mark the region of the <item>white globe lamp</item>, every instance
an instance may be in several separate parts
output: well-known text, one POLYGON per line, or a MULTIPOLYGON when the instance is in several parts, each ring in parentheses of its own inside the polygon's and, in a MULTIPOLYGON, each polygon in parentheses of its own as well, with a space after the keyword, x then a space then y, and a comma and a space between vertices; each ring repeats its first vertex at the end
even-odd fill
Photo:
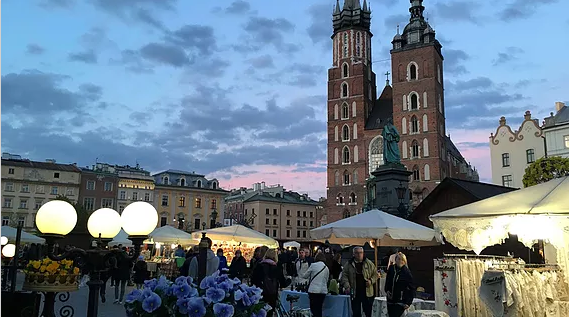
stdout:
POLYGON ((103 239, 112 239, 120 232, 121 228, 121 218, 117 211, 110 208, 101 208, 92 213, 89 218, 87 224, 87 228, 89 232, 94 238, 98 238, 99 236, 103 239))
POLYGON ((52 200, 41 206, 36 215, 36 225, 40 232, 44 234, 61 235, 66 235, 72 231, 75 227, 77 222, 77 214, 75 208, 68 202, 60 200, 52 200))
POLYGON ((4 236, 1 236, 0 241, 2 246, 6 245, 8 242, 8 238, 4 236))
POLYGON ((2 255, 5 257, 9 258, 14 257, 16 248, 17 247, 13 244, 6 244, 2 249, 2 255))
POLYGON ((140 201, 138 202, 134 202, 128 205, 123 211, 121 217, 122 229, 130 236, 146 236, 152 232, 156 227, 158 220, 158 214, 155 208, 150 203, 140 201))

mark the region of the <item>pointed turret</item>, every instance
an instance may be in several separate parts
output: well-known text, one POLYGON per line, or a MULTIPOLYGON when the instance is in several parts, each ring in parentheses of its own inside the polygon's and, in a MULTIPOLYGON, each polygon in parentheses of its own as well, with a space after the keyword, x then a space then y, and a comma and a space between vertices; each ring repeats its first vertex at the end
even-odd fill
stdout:
POLYGON ((368 3, 367 5, 367 0, 364 0, 363 5, 363 9, 364 11, 369 12, 368 3))
POLYGON ((352 0, 352 3, 354 10, 360 10, 361 8, 360 4, 360 0, 352 0))
POLYGON ((339 14, 340 14, 340 7, 339 0, 336 0, 336 3, 334 11, 334 15, 339 14))
POLYGON ((343 29, 352 28, 362 28, 368 31, 370 30, 371 20, 371 16, 368 4, 366 0, 364 0, 363 9, 360 0, 344 0, 343 6, 340 12, 339 6, 339 1, 337 0, 333 15, 333 24, 335 33, 343 29))

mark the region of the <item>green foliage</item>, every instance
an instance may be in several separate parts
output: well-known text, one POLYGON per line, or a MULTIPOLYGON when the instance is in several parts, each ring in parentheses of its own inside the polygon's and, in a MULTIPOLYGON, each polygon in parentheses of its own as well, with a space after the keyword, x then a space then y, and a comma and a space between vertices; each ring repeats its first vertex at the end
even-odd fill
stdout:
POLYGON ((564 158, 555 156, 553 157, 547 157, 541 158, 536 161, 526 168, 525 173, 523 180, 524 187, 528 187, 543 183, 553 179, 565 176, 569 176, 569 158, 564 158))

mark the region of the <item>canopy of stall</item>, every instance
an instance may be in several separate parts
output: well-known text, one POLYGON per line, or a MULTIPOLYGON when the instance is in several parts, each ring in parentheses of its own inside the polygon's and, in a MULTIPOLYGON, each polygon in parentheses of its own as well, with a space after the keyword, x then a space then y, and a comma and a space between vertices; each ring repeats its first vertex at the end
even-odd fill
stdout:
POLYGON ((192 244, 196 244, 196 241, 193 239, 191 234, 181 230, 175 228, 167 225, 157 228, 149 234, 149 240, 155 243, 173 244, 188 245, 192 244))
POLYGON ((278 248, 279 246, 278 242, 274 239, 267 236, 255 230, 239 225, 234 225, 232 226, 222 227, 210 229, 203 231, 198 231, 191 234, 195 242, 196 240, 198 243, 202 236, 202 232, 205 232, 207 237, 208 237, 213 241, 232 243, 244 243, 250 245, 257 245, 261 246, 264 245, 270 248, 278 248))
POLYGON ((288 241, 283 244, 283 247, 286 248, 293 247, 299 249, 301 245, 299 242, 293 241, 288 241))
POLYGON ((366 242, 373 241, 379 246, 395 246, 399 247, 414 246, 428 246, 439 245, 438 236, 434 230, 396 216, 375 209, 310 230, 310 234, 313 239, 323 242, 327 240, 333 244, 340 244, 345 245, 349 244, 362 245, 366 242))
POLYGON ((132 241, 128 239, 128 235, 122 228, 119 233, 114 237, 112 241, 108 243, 109 246, 120 245, 124 246, 125 247, 131 247, 133 246, 132 241))
POLYGON ((430 220, 434 223, 434 228, 444 236, 448 242, 459 248, 480 253, 485 247, 501 243, 509 234, 517 234, 519 241, 530 247, 538 240, 545 240, 556 246, 564 247, 566 242, 565 236, 569 227, 569 177, 562 177, 534 186, 506 193, 446 211, 430 216, 430 220))
MULTIPOLYGON (((21 235, 21 243, 30 243, 43 244, 45 243, 45 239, 26 232, 22 230, 21 235)), ((1 226, 0 231, 1 235, 7 237, 9 242, 14 243, 15 243, 16 239, 17 229, 9 226, 1 226)))

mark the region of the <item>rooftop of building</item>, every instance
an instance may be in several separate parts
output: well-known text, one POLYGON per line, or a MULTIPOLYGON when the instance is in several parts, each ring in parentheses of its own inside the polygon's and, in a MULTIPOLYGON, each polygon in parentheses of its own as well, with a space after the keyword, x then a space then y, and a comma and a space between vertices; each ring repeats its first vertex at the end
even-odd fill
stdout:
POLYGON ((393 114, 393 98, 392 87, 387 83, 382 92, 380 96, 374 103, 370 116, 369 116, 365 125, 365 129, 368 130, 382 129, 387 121, 388 118, 392 118, 393 114))
POLYGON ((202 174, 198 174, 193 171, 191 172, 180 170, 172 169, 168 169, 168 170, 157 173, 152 176, 155 176, 163 174, 176 174, 188 176, 199 177, 204 177, 206 176, 202 174))
POLYGON ((289 204, 297 204, 317 206, 321 203, 312 199, 307 195, 303 195, 296 192, 290 191, 286 191, 281 194, 277 193, 273 194, 266 192, 256 192, 251 196, 243 201, 246 202, 262 201, 271 202, 289 204))
POLYGON ((20 155, 16 155, 8 153, 2 153, 2 165, 18 167, 30 168, 61 171, 71 172, 75 172, 80 173, 81 169, 77 167, 76 163, 70 164, 66 164, 56 163, 56 161, 52 159, 49 159, 44 162, 37 161, 33 161, 28 159, 22 158, 20 155))
POLYGON ((557 126, 569 124, 569 107, 564 104, 566 103, 560 102, 556 102, 556 113, 551 112, 549 117, 545 118, 543 128, 546 129, 557 126))

